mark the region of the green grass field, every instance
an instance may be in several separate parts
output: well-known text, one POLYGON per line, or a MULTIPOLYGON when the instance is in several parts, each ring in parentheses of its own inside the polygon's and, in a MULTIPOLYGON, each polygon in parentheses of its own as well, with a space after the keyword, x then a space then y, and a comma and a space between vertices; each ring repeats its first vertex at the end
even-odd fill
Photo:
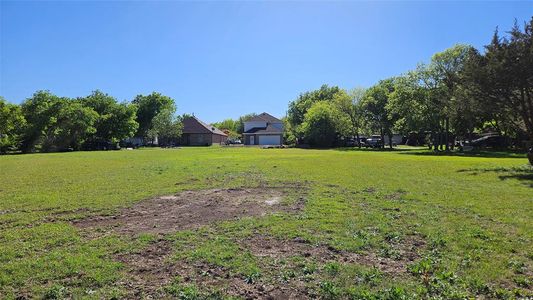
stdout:
POLYGON ((0 298, 140 298, 149 294, 131 294, 132 289, 123 283, 131 276, 130 267, 117 258, 141 253, 161 238, 170 245, 171 256, 161 262, 161 268, 171 265, 190 267, 192 276, 177 275, 158 291, 158 295, 188 299, 236 297, 247 297, 232 292, 231 284, 259 293, 270 288, 292 290, 300 297, 370 299, 401 299, 424 298, 461 299, 472 297, 499 298, 533 297, 533 173, 524 156, 504 153, 440 156, 421 150, 404 149, 392 152, 340 150, 267 149, 210 147, 206 148, 153 149, 107 152, 82 152, 1 156, 0 161, 0 298), (155 196, 170 195, 184 190, 294 185, 287 201, 305 197, 305 206, 296 213, 284 212, 213 223, 197 229, 184 230, 159 237, 147 233, 130 237, 94 229, 79 229, 71 221, 97 215, 109 215, 121 208, 155 196), (275 255, 261 255, 260 238, 275 255), (277 247, 290 247, 287 251, 276 251, 277 247), (221 273, 217 278, 211 270, 221 273))

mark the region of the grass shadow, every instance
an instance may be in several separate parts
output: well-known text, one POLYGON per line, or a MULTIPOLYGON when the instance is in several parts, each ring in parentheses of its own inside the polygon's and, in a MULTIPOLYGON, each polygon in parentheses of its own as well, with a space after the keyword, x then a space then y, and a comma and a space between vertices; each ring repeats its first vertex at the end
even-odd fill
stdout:
POLYGON ((456 172, 467 173, 470 175, 476 175, 480 173, 490 173, 490 172, 499 174, 498 177, 500 180, 515 179, 523 182, 527 186, 533 188, 533 166, 526 165, 519 167, 512 167, 504 168, 506 167, 490 168, 481 168, 461 169, 456 172))
POLYGON ((418 148, 414 149, 404 148, 393 148, 391 149, 387 147, 385 148, 368 148, 348 147, 340 147, 338 148, 332 148, 333 150, 347 152, 357 151, 360 152, 398 152, 415 151, 419 151, 422 149, 418 148))
POLYGON ((495 158, 518 158, 523 159, 527 158, 525 152, 509 151, 483 151, 461 152, 454 151, 448 152, 437 152, 429 150, 424 151, 411 150, 400 153, 402 154, 422 156, 430 156, 465 157, 495 158))

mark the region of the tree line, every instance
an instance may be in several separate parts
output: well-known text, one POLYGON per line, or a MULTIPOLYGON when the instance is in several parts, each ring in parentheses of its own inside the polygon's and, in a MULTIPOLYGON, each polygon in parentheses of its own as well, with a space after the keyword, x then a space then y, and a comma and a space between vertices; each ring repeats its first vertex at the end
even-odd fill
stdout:
POLYGON ((176 106, 173 99, 155 92, 148 95, 138 95, 130 102, 119 102, 113 97, 98 90, 85 97, 70 98, 57 96, 47 91, 38 91, 19 105, 8 103, 4 98, 0 97, 0 153, 20 151, 24 153, 33 152, 49 152, 53 151, 107 149, 115 147, 119 142, 131 137, 139 137, 145 140, 152 141, 157 138, 161 144, 177 138, 181 135, 181 118, 175 114, 176 106))
MULTIPOLYGON (((521 27, 517 24, 501 38, 497 29, 482 53, 472 46, 459 44, 433 55, 428 63, 421 63, 415 69, 398 76, 382 80, 370 88, 357 88, 348 91, 335 86, 323 85, 320 89, 303 93, 289 104, 287 115, 283 119, 285 126, 285 143, 306 143, 314 146, 329 147, 336 145, 342 138, 350 137, 358 141, 361 134, 376 134, 389 137, 389 146, 392 147, 392 134, 397 133, 413 138, 415 143, 427 144, 435 150, 449 150, 455 139, 471 139, 477 132, 492 131, 518 140, 533 140, 533 18, 521 27)), ((113 97, 100 91, 95 91, 88 96, 75 98, 58 97, 47 91, 38 91, 19 105, 11 104, 0 96, 0 153, 19 151, 24 152, 99 149, 110 147, 130 137, 138 137, 148 141, 158 140, 160 145, 170 144, 179 138, 182 128, 181 117, 176 115, 176 106, 173 99, 155 92, 148 95, 138 95, 130 102, 119 102, 113 97)), ((256 114, 246 114, 235 120, 230 118, 212 125, 228 130, 230 137, 237 138, 242 134, 245 122, 256 114)))
POLYGON ((288 143, 297 142, 326 147, 332 146, 342 137, 354 137, 358 142, 360 133, 377 133, 383 137, 388 136, 391 148, 393 133, 426 138, 415 142, 429 144, 434 150, 449 150, 455 139, 471 139, 477 132, 490 131, 519 140, 533 140, 533 18, 521 27, 517 24, 501 38, 497 29, 482 53, 472 46, 460 44, 433 55, 428 63, 419 64, 416 69, 395 77, 384 79, 368 89, 358 88, 348 91, 335 86, 324 85, 320 89, 303 93, 288 105, 285 139, 288 143))

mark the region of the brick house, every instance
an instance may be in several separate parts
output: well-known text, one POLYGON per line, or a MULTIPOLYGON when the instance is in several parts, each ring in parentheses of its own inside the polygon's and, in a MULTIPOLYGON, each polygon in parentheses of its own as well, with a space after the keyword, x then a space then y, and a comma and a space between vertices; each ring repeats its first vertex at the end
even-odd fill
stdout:
POLYGON ((191 146, 209 146, 215 144, 222 144, 226 142, 228 136, 224 132, 217 128, 203 122, 194 116, 188 116, 183 119, 183 128, 182 135, 180 141, 180 145, 191 146))

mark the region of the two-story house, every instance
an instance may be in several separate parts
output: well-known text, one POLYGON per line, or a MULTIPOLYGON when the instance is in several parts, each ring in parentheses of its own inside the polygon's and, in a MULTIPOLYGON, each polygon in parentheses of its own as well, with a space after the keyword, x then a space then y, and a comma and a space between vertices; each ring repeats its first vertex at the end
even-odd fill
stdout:
POLYGON ((283 122, 269 114, 264 112, 252 118, 244 123, 244 129, 243 136, 245 145, 281 145, 283 142, 283 122))

